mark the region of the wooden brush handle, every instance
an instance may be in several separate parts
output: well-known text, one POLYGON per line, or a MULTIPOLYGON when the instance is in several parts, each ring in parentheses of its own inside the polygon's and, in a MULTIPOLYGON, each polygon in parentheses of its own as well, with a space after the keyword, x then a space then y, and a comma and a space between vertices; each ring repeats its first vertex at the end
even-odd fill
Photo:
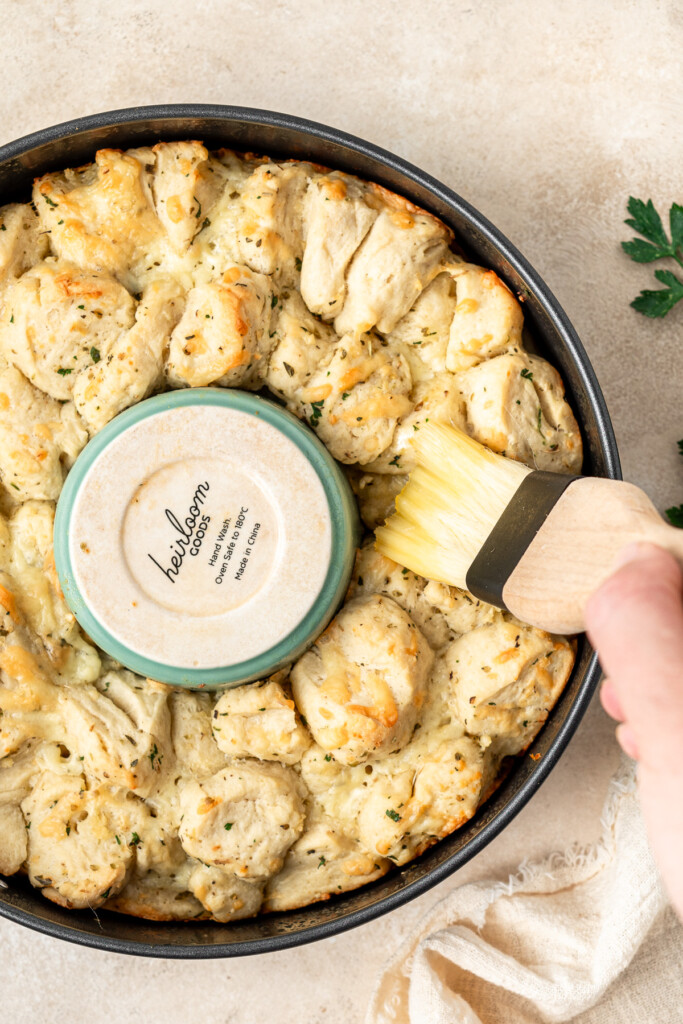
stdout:
POLYGON ((589 597, 614 570, 616 555, 626 544, 636 541, 649 541, 671 552, 683 567, 683 530, 666 524, 646 494, 632 484, 599 478, 580 478, 571 484, 561 496, 507 580, 502 594, 506 607, 520 619, 554 633, 573 633, 585 630, 584 610, 589 597))

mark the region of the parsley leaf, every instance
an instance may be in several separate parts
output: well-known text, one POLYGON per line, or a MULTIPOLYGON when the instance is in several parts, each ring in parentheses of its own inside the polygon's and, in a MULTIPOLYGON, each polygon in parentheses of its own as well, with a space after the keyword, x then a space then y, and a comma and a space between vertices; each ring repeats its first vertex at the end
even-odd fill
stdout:
POLYGON ((386 816, 390 818, 392 821, 397 822, 400 820, 400 816, 396 810, 391 809, 387 809, 385 812, 386 816))
MULTIPOLYGON (((651 200, 645 201, 630 196, 628 203, 628 211, 631 216, 624 222, 643 237, 622 243, 622 248, 635 262, 646 263, 665 258, 672 258, 683 267, 683 206, 676 203, 672 204, 669 213, 670 239, 667 234, 660 216, 651 200)), ((643 290, 630 305, 637 311, 651 318, 660 318, 666 315, 675 304, 683 298, 683 281, 671 271, 657 270, 654 277, 667 287, 660 289, 643 290)))
POLYGON ((676 275, 669 271, 657 270, 655 274, 656 279, 667 286, 663 289, 649 290, 644 290, 629 304, 636 310, 651 318, 660 318, 666 315, 675 304, 683 298, 683 282, 676 275))
POLYGON ((154 743, 151 750, 147 756, 149 757, 152 768, 156 770, 160 770, 161 762, 163 758, 163 754, 159 753, 157 746, 154 743))
POLYGON ((683 505, 671 507, 665 510, 665 513, 672 525, 676 527, 683 528, 683 505))
POLYGON ((101 357, 99 350, 94 346, 90 348, 90 355, 93 363, 97 363, 100 361, 101 357))
POLYGON ((630 196, 627 207, 631 217, 624 222, 649 241, 644 242, 640 239, 634 239, 630 242, 621 243, 623 250, 636 262, 650 262, 656 259, 668 257, 678 258, 677 253, 683 246, 683 206, 674 203, 670 208, 669 218, 671 237, 670 241, 663 226, 662 221, 651 200, 643 201, 630 196))
POLYGON ((60 375, 63 376, 69 375, 73 372, 71 368, 58 368, 56 372, 60 375))
MULTIPOLYGON (((665 510, 665 514, 673 525, 680 528, 683 528, 683 505, 671 507, 665 510)), ((678 446, 679 453, 683 458, 683 440, 679 440, 677 444, 678 446)))
POLYGON ((311 402, 312 412, 309 421, 310 425, 314 427, 320 418, 324 404, 324 400, 313 402, 311 402))

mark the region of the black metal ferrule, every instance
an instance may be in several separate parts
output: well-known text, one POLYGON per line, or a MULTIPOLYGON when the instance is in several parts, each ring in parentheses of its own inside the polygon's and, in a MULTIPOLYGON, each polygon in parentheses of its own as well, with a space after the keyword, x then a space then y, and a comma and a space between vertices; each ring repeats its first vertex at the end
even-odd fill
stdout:
POLYGON ((542 471, 533 471, 525 477, 478 553, 467 572, 466 581, 467 590, 478 599, 501 608, 506 608, 503 598, 503 588, 542 525, 562 494, 570 484, 581 477, 542 471))

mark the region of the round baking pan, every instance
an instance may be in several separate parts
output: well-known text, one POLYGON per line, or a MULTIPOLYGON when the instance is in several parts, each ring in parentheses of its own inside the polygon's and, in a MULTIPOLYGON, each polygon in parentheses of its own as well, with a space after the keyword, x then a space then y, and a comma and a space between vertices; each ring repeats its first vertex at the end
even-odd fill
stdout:
MULTIPOLYGON (((514 246, 489 222, 457 194, 411 164, 371 144, 337 130, 292 116, 251 108, 194 104, 142 107, 101 113, 45 129, 0 147, 0 202, 27 201, 33 177, 47 172, 90 162, 98 148, 150 145, 162 140, 197 138, 211 148, 226 147, 278 157, 305 159, 380 183, 438 216, 454 230, 457 243, 474 262, 493 268, 523 302, 526 322, 535 348, 560 370, 584 438, 586 474, 617 478, 621 475, 615 438, 600 388, 577 334, 549 288, 514 246)), ((558 761, 587 708, 599 677, 597 658, 584 637, 580 637, 575 671, 528 755, 517 760, 501 786, 466 825, 409 864, 360 889, 296 911, 265 915, 231 924, 151 922, 109 912, 67 911, 44 899, 23 877, 14 876, 0 887, 0 915, 55 937, 110 951, 158 957, 203 958, 259 954, 325 938, 361 924, 393 910, 444 880, 491 842, 533 796, 558 761)))

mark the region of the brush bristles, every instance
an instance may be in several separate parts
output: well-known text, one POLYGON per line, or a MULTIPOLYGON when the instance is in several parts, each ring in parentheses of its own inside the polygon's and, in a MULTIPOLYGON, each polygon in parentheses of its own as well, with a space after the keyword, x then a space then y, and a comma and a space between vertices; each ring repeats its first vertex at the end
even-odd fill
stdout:
POLYGON ((454 427, 438 423, 424 424, 412 440, 418 463, 396 501, 396 511, 376 533, 376 548, 386 556, 426 578, 464 588, 469 567, 524 478, 530 471, 528 467, 492 452, 454 427))

